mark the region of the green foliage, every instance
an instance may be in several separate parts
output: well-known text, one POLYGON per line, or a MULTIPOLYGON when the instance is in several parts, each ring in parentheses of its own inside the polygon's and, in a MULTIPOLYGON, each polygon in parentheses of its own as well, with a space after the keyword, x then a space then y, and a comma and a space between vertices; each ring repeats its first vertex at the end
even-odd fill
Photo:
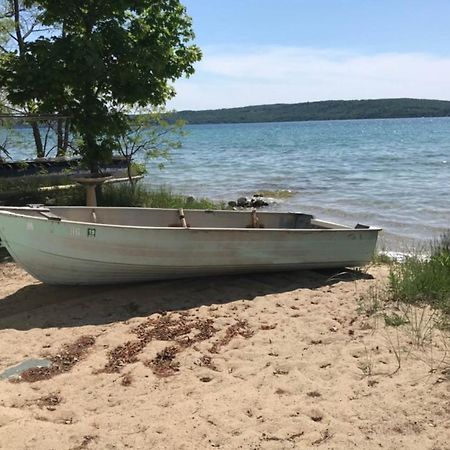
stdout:
MULTIPOLYGON (((184 128, 184 122, 180 120, 170 123, 166 120, 162 118, 162 111, 157 110, 149 113, 131 116, 129 120, 129 127, 118 139, 118 152, 128 160, 128 176, 131 184, 133 185, 132 175, 134 175, 133 170, 133 164, 136 169, 135 157, 147 163, 151 160, 156 160, 160 169, 164 168, 164 163, 170 159, 171 151, 181 147, 181 142, 180 138, 185 135, 184 128)), ((146 167, 142 162, 140 168, 145 168, 145 174, 147 171, 146 167)))
MULTIPOLYGON (((161 187, 153 189, 141 184, 134 186, 127 184, 107 184, 102 187, 102 193, 98 200, 99 206, 120 207, 142 207, 165 208, 208 209, 225 209, 226 205, 222 202, 217 202, 204 198, 197 199, 193 197, 175 193, 168 187, 161 187)), ((48 191, 40 189, 47 183, 37 179, 33 181, 14 181, 15 189, 11 190, 11 185, 0 184, 0 200, 7 199, 8 205, 23 206, 30 204, 45 204, 51 206, 83 206, 87 203, 85 189, 80 186, 69 187, 62 189, 48 191)), ((62 184, 72 184, 73 180, 61 177, 58 182, 62 184)))
POLYGON ((383 308, 386 301, 386 292, 382 289, 377 286, 371 286, 368 291, 368 292, 358 298, 358 306, 357 311, 359 314, 363 314, 369 317, 378 314, 383 308))
POLYGON ((136 105, 140 107, 162 105, 175 94, 171 82, 182 76, 189 76, 194 72, 193 64, 201 58, 200 50, 190 43, 194 37, 191 20, 179 0, 119 0, 62 2, 58 0, 39 0, 25 2, 28 7, 34 5, 38 8, 40 23, 50 27, 61 27, 60 33, 41 37, 25 44, 21 55, 11 51, 3 54, 0 61, 0 83, 7 91, 9 100, 12 104, 24 106, 33 103, 39 113, 57 113, 72 116, 72 131, 80 136, 79 150, 86 164, 93 172, 97 172, 101 163, 107 161, 118 147, 118 138, 128 131, 127 109, 136 105))
POLYGON ((0 7, 0 45, 3 50, 10 39, 10 36, 14 29, 14 21, 12 17, 8 13, 8 8, 6 4, 8 2, 2 1, 0 7))
POLYGON ((326 101, 286 104, 261 105, 236 108, 196 111, 180 111, 173 118, 183 119, 192 124, 213 123, 242 123, 329 120, 389 118, 428 117, 439 117, 450 116, 450 101, 411 99, 399 99, 357 100, 343 101, 326 101))
POLYGON ((214 202, 208 199, 197 199, 172 192, 171 188, 165 187, 161 187, 154 190, 139 184, 133 188, 129 185, 121 184, 123 185, 105 185, 103 189, 101 201, 99 201, 99 206, 124 207, 141 207, 164 208, 208 209, 224 209, 226 204, 214 202))
POLYGON ((135 161, 130 163, 130 171, 132 176, 137 176, 144 175, 147 173, 147 169, 145 164, 136 162, 135 161))
POLYGON ((428 304, 434 308, 442 310, 445 314, 450 316, 450 234, 448 231, 441 239, 432 246, 432 251, 430 256, 426 258, 419 256, 413 256, 406 258, 405 262, 393 264, 391 267, 389 278, 389 286, 391 297, 395 300, 415 305, 428 304))
POLYGON ((387 254, 383 252, 379 252, 375 254, 372 261, 374 264, 385 265, 389 265, 393 263, 394 261, 392 257, 391 257, 387 254))
POLYGON ((68 205, 73 206, 86 206, 86 196, 85 189, 80 186, 76 186, 71 188, 50 192, 46 193, 43 201, 36 203, 41 203, 45 204, 49 206, 64 206, 68 205))
POLYGON ((56 190, 47 190, 46 187, 56 185, 60 186, 74 184, 70 175, 50 176, 41 175, 38 177, 31 177, 27 176, 15 178, 7 178, 0 180, 0 200, 8 205, 17 206, 24 206, 28 204, 55 204, 62 205, 66 204, 77 205, 84 205, 86 200, 84 192, 75 188, 56 190))
POLYGON ((394 312, 395 313, 388 314, 384 314, 384 318, 386 326, 398 327, 404 325, 408 323, 408 321, 404 316, 394 312))

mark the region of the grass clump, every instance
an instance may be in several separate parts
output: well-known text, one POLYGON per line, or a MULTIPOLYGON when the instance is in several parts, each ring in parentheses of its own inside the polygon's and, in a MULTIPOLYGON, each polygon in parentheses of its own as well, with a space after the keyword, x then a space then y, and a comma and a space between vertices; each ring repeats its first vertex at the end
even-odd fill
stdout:
POLYGON ((169 187, 160 187, 154 190, 142 185, 137 185, 132 187, 128 184, 120 185, 106 185, 103 187, 101 199, 99 199, 99 206, 122 207, 140 207, 163 208, 207 209, 225 209, 225 204, 212 201, 211 199, 201 198, 197 199, 193 197, 175 193, 169 187))
MULTIPOLYGON (((208 209, 225 209, 226 205, 222 202, 215 202, 206 198, 196 198, 175 193, 168 187, 161 187, 154 189, 138 184, 132 187, 128 182, 121 184, 104 184, 101 194, 97 196, 98 206, 115 207, 140 207, 163 208, 208 209)), ((41 190, 41 184, 32 182, 27 185, 19 186, 14 192, 8 192, 6 205, 23 206, 30 204, 43 204, 49 206, 86 206, 86 195, 85 190, 81 185, 53 191, 41 190)), ((0 191, 0 201, 2 200, 0 191)))
POLYGON ((15 206, 23 206, 30 204, 45 203, 49 201, 50 197, 54 197, 61 194, 60 190, 57 194, 56 191, 51 192, 44 189, 48 186, 55 185, 65 185, 74 183, 67 175, 50 178, 44 175, 33 177, 19 177, 0 179, 0 204, 15 206))
POLYGON ((357 313, 365 315, 368 317, 378 314, 382 311, 387 300, 385 290, 377 286, 371 286, 365 294, 358 299, 358 304, 357 313))
MULTIPOLYGON (((384 335, 389 353, 395 357, 395 366, 375 373, 379 375, 393 375, 399 371, 406 360, 411 357, 415 358, 429 366, 429 373, 437 373, 438 381, 449 380, 450 370, 450 230, 437 241, 433 243, 426 256, 418 254, 407 256, 400 261, 394 261, 390 264, 387 284, 371 286, 359 299, 357 312, 366 316, 360 328, 378 330, 384 335), (365 323, 370 319, 371 324, 365 323)), ((367 355, 359 367, 368 378, 374 374, 372 365, 373 361, 372 355, 366 351, 367 355)))
POLYGON ((405 316, 395 312, 392 313, 385 313, 384 316, 385 325, 387 326, 394 327, 398 327, 406 324, 410 322, 408 320, 405 316))
POLYGON ((86 195, 84 190, 80 187, 71 187, 59 190, 51 191, 41 190, 41 186, 27 185, 29 186, 18 186, 17 190, 11 191, 4 195, 0 191, 0 205, 15 206, 25 206, 31 204, 41 204, 49 206, 83 206, 86 202, 86 195))
POLYGON ((377 265, 389 265, 393 264, 394 260, 391 256, 384 252, 379 252, 374 255, 372 262, 377 265))
POLYGON ((428 305, 435 309, 441 310, 446 316, 450 318, 450 230, 431 246, 431 252, 429 257, 424 257, 419 255, 407 257, 402 263, 397 263, 391 266, 389 277, 389 292, 393 300, 413 305, 428 305))

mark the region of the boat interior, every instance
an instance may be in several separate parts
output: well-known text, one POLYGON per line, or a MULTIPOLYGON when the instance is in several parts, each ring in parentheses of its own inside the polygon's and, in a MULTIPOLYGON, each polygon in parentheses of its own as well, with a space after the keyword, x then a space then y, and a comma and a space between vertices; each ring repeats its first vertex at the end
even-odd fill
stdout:
MULTIPOLYGON (((4 210, 34 217, 42 217, 56 221, 65 220, 77 222, 105 224, 122 226, 153 227, 210 228, 229 228, 286 229, 351 229, 351 227, 336 224, 315 219, 312 215, 301 213, 266 212, 251 210, 235 211, 223 210, 194 210, 172 209, 138 208, 79 207, 45 207, 40 206, 24 208, 0 207, 0 211, 4 210)), ((356 228, 370 228, 363 225, 357 225, 356 228)))

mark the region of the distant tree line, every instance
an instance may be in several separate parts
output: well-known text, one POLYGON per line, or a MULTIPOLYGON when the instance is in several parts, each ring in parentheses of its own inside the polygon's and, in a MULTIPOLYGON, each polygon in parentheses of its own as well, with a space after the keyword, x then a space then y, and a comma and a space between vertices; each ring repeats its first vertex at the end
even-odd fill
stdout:
POLYGON ((369 119, 392 118, 435 117, 450 117, 450 101, 431 100, 403 98, 401 99, 389 99, 309 102, 292 104, 278 104, 251 106, 225 109, 194 111, 181 111, 176 113, 174 117, 193 124, 220 123, 239 123, 272 122, 327 120, 369 119))

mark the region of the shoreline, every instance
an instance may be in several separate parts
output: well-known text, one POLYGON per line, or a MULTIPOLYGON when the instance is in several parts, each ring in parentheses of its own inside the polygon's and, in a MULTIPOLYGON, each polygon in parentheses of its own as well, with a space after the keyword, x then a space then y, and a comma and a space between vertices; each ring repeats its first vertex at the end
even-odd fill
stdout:
POLYGON ((13 448, 153 448, 250 448, 273 449, 298 448, 336 448, 443 449, 450 438, 448 423, 450 392, 439 371, 432 371, 423 355, 406 358, 395 374, 396 360, 387 339, 389 330, 358 311, 361 297, 387 278, 387 267, 371 266, 365 271, 333 276, 311 271, 286 273, 192 279, 123 286, 58 288, 41 284, 13 263, 0 263, 0 372, 29 358, 64 355, 63 349, 90 335, 90 345, 68 371, 34 383, 0 381, 3 394, 0 404, 0 438, 13 448))

